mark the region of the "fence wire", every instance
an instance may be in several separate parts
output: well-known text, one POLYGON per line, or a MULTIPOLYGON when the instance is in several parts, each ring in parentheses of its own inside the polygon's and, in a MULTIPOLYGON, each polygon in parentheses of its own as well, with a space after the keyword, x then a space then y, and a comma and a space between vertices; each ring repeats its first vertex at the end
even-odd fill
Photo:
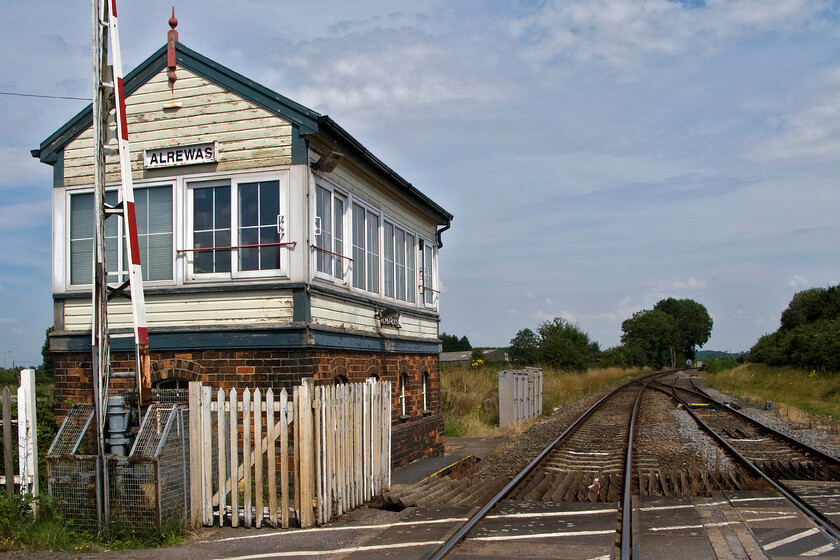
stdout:
MULTIPOLYGON (((181 405, 151 405, 145 416, 130 457, 108 456, 106 460, 108 469, 111 534, 148 535, 171 523, 186 523, 189 507, 188 471, 189 457, 188 416, 181 405)), ((49 469, 49 492, 56 499, 60 512, 79 530, 94 532, 98 530, 98 519, 96 502, 97 486, 97 456, 62 454, 50 454, 47 458, 49 469)), ((81 437, 77 431, 64 426, 79 424, 68 416, 51 449, 75 449, 68 440, 78 441, 81 437)))

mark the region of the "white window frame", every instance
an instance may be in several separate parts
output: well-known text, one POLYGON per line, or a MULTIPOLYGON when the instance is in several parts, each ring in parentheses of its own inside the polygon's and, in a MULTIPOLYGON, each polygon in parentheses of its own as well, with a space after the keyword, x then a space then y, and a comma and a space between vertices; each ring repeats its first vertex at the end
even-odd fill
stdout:
POLYGON ((196 189, 207 187, 230 186, 230 191, 231 247, 240 246, 239 224, 239 189, 241 185, 261 182, 278 181, 278 226, 283 233, 280 238, 281 243, 288 241, 286 233, 289 227, 288 221, 289 171, 279 171, 206 177, 193 177, 184 180, 184 191, 186 199, 184 237, 186 257, 186 268, 185 283, 211 281, 227 281, 241 279, 257 279, 287 277, 289 269, 288 252, 278 245, 279 256, 277 269, 256 270, 239 270, 239 249, 230 249, 230 272, 210 272, 206 273, 194 271, 194 193, 196 189))
POLYGON ((311 265, 314 277, 338 284, 345 285, 350 284, 350 272, 352 265, 352 243, 350 227, 349 210, 352 206, 352 200, 350 195, 326 180, 317 180, 315 184, 312 208, 313 224, 312 261, 311 265), (317 246, 317 238, 322 230, 321 218, 317 215, 318 211, 317 203, 319 188, 323 189, 329 193, 329 207, 331 228, 330 235, 330 248, 317 246), (343 205, 342 218, 340 228, 336 227, 335 220, 336 200, 340 200, 343 205), (330 261, 330 272, 319 270, 319 262, 322 258, 330 261), (340 231, 342 236, 340 250, 336 251, 336 231, 340 231), (338 275, 334 272, 338 269, 342 272, 338 275))
POLYGON ((418 243, 418 257, 417 266, 419 305, 426 308, 437 309, 439 292, 437 288, 437 245, 425 238, 419 236, 418 243), (430 259, 427 259, 426 250, 430 252, 430 259), (430 281, 431 285, 426 285, 427 279, 430 281), (428 275, 425 273, 428 267, 428 275))
POLYGON ((417 275, 418 261, 417 256, 419 235, 414 231, 387 217, 383 217, 381 231, 381 293, 383 298, 415 307, 418 305, 417 275), (388 272, 386 265, 387 260, 386 249, 386 231, 389 225, 393 232, 393 257, 391 261, 393 285, 393 294, 388 294, 386 290, 386 276, 388 272), (399 265, 397 258, 399 254, 397 245, 398 231, 403 237, 403 245, 407 244, 408 236, 413 239, 410 248, 406 247, 402 265, 404 269, 402 281, 402 292, 398 284, 398 269, 399 265), (409 256, 413 258, 413 269, 409 269, 409 256), (401 293, 404 297, 399 297, 401 293))
POLYGON ((382 222, 383 218, 380 212, 374 210, 360 199, 351 197, 349 214, 350 234, 349 246, 354 259, 351 265, 349 284, 352 290, 360 293, 371 294, 379 297, 383 290, 382 266, 382 222), (365 212, 364 228, 365 244, 363 249, 365 258, 363 263, 364 281, 364 287, 356 286, 356 267, 360 265, 353 252, 355 247, 354 226, 354 214, 356 205, 365 212), (370 269, 369 263, 370 255, 375 254, 371 250, 371 243, 376 247, 376 264, 375 269, 377 276, 375 289, 370 289, 370 278, 368 273, 370 269), (370 217, 375 217, 377 221, 375 233, 372 240, 370 234, 370 217))
MULTIPOLYGON (((72 283, 72 260, 71 237, 73 197, 80 195, 93 195, 95 204, 95 189, 91 185, 78 188, 67 188, 64 193, 66 213, 65 223, 64 252, 66 256, 64 265, 65 273, 65 287, 66 291, 83 290, 90 290, 93 283, 93 271, 91 267, 91 281, 84 283, 72 283)), ((172 273, 171 278, 154 280, 143 280, 144 286, 154 286, 173 285, 177 283, 176 257, 177 241, 177 214, 178 210, 177 199, 177 182, 173 180, 156 180, 152 181, 135 183, 134 191, 148 189, 169 187, 171 189, 172 203, 171 231, 172 241, 171 267, 172 273)), ((126 247, 123 216, 117 215, 112 215, 106 219, 106 224, 116 223, 117 237, 120 241, 117 245, 117 259, 118 263, 115 270, 111 259, 106 258, 106 266, 109 270, 108 284, 119 284, 126 280, 128 275, 125 251, 126 247)), ((118 203, 122 198, 120 186, 111 184, 106 186, 106 197, 115 195, 118 203)), ((148 264, 141 254, 141 267, 145 268, 148 264)))

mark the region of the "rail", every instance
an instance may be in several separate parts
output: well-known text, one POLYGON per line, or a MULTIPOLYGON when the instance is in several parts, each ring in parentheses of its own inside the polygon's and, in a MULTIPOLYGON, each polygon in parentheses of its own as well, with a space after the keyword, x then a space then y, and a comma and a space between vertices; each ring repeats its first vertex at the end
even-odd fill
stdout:
MULTIPOLYGON (((635 403, 629 424, 627 456, 632 455, 632 431, 641 396, 645 389, 643 381, 672 373, 674 371, 666 371, 652 373, 637 379, 631 380, 619 386, 604 396, 589 408, 544 449, 500 491, 495 495, 461 526, 459 530, 432 552, 423 556, 423 560, 440 560, 448 556, 485 517, 503 500, 515 492, 520 486, 537 468, 558 445, 569 437, 600 408, 610 399, 633 384, 639 383, 641 387, 635 403)), ((622 537, 622 549, 626 545, 630 551, 630 534, 631 516, 628 508, 623 517, 623 524, 626 523, 627 529, 622 528, 622 535, 626 533, 626 537, 622 537)), ((625 487, 623 500, 629 504, 629 495, 631 480, 630 471, 626 471, 624 477, 625 487)), ((633 459, 625 458, 626 463, 633 459)))
MULTIPOLYGON (((699 427, 754 474, 768 483, 804 514, 815 522, 818 526, 819 530, 825 533, 827 538, 830 536, 835 542, 840 543, 840 536, 834 524, 819 512, 808 505, 803 501, 792 491, 768 475, 752 461, 741 453, 724 438, 714 430, 693 411, 690 405, 676 394, 676 388, 672 387, 671 397, 678 401, 695 421, 699 427)), ((763 424, 743 414, 745 419, 754 424, 774 432, 776 432, 763 424)), ((724 407, 729 411, 735 411, 730 407, 724 407)), ((700 395, 712 401, 711 397, 700 395)), ((698 395, 697 391, 688 391, 698 395)), ((660 388, 655 388, 661 391, 668 393, 660 388)), ((804 446, 800 441, 795 443, 804 446)), ((686 390, 682 387, 677 390, 686 390)))

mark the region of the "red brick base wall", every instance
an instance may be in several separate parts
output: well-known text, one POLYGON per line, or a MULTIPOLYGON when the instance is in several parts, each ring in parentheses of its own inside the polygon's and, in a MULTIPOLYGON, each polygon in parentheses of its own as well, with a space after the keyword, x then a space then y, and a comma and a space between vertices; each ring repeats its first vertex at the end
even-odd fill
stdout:
MULTIPOLYGON (((243 389, 249 387, 288 389, 300 384, 302 378, 313 377, 317 385, 330 385, 338 378, 349 383, 362 382, 373 376, 380 381, 390 381, 392 385, 392 457, 395 467, 423 457, 443 454, 443 421, 440 415, 439 364, 438 355, 379 353, 337 350, 238 350, 234 349, 152 353, 152 383, 169 379, 200 381, 212 387, 243 389), (400 377, 404 379, 405 415, 400 390, 400 377), (423 393, 424 376, 426 381, 425 411, 423 393)), ((72 403, 92 402, 91 357, 90 353, 54 353, 55 373, 56 412, 59 417, 65 416, 72 403)), ((111 371, 134 371, 134 353, 113 353, 111 359, 111 371)), ((111 379, 111 392, 134 388, 133 380, 111 379)))

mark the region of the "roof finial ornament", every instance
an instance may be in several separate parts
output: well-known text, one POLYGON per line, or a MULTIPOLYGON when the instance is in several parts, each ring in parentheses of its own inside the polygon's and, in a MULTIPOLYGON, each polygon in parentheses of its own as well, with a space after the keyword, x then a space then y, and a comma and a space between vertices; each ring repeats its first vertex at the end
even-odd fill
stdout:
POLYGON ((177 77, 175 70, 176 68, 176 44, 178 40, 178 33, 175 29, 179 22, 175 16, 173 5, 172 10, 172 15, 168 22, 171 28, 167 34, 167 56, 168 78, 173 95, 174 93, 174 87, 177 77))

